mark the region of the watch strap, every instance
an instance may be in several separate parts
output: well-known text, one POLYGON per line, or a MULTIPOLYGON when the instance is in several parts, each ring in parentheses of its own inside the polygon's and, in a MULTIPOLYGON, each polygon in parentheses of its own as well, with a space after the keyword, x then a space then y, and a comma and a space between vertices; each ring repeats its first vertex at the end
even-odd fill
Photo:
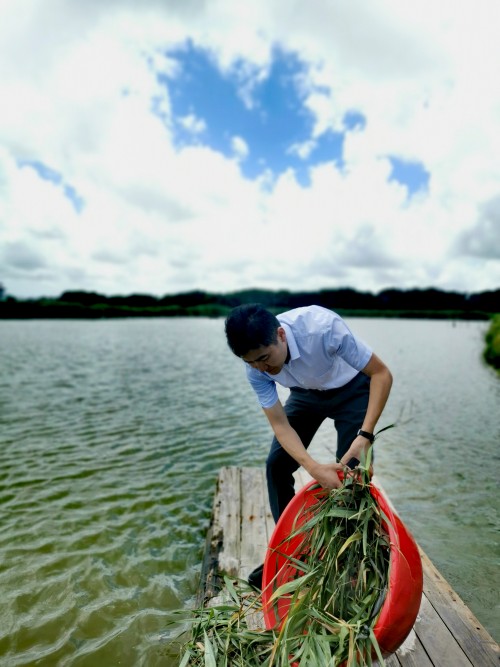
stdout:
POLYGON ((357 435, 367 438, 372 445, 375 439, 375 435, 372 433, 359 429, 357 433, 357 435))

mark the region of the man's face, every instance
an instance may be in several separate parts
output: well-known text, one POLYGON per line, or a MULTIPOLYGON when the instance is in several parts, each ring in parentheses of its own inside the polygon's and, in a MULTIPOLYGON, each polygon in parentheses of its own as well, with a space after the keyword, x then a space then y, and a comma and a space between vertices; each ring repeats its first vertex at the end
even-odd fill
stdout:
POLYGON ((255 350, 251 350, 242 357, 244 361, 254 368, 262 372, 266 372, 272 375, 277 375, 281 370, 287 358, 288 349, 286 339, 286 334, 283 328, 279 327, 277 330, 277 342, 268 346, 262 346, 255 350))

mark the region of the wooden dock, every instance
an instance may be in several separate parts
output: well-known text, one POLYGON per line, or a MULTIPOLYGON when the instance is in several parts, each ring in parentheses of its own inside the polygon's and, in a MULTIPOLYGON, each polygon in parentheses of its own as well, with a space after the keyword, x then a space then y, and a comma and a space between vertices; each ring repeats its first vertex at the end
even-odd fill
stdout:
MULTIPOLYGON (((208 535, 201 582, 200 597, 205 603, 220 593, 222 586, 222 574, 245 579, 252 570, 263 561, 267 545, 275 524, 268 508, 267 491, 264 469, 258 468, 246 468, 226 467, 220 470, 214 501, 212 519, 208 535)), ((424 575, 424 591, 418 618, 409 636, 395 654, 386 660, 387 667, 491 667, 500 665, 500 650, 497 644, 433 565, 426 555, 421 551, 424 575)), ((308 479, 303 475, 297 474, 297 488, 301 487, 308 479)))

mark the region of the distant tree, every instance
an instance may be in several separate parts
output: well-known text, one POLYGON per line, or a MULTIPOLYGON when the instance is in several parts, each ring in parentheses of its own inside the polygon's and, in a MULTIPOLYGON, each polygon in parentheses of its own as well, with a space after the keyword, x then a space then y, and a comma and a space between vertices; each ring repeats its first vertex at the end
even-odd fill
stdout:
POLYGON ((472 294, 467 297, 467 302, 471 309, 480 310, 491 313, 500 313, 500 288, 499 290, 489 291, 481 292, 483 293, 472 294))
POLYGON ((375 296, 370 293, 362 292, 349 288, 342 288, 334 290, 322 290, 319 295, 319 304, 331 309, 364 309, 377 308, 377 302, 375 296))
POLYGON ((384 290, 379 293, 377 297, 381 307, 385 309, 404 310, 441 310, 466 309, 465 295, 454 292, 448 292, 432 288, 427 289, 412 289, 408 290, 390 289, 384 290))
POLYGON ((185 308, 206 305, 215 303, 217 299, 215 295, 198 290, 188 292, 175 294, 176 295, 166 295, 159 300, 160 304, 165 306, 174 305, 178 305, 185 308))
POLYGON ((0 283, 0 301, 4 299, 5 295, 6 294, 5 289, 2 283, 0 283))
POLYGON ((139 308, 150 307, 158 306, 158 301, 157 297, 145 294, 132 294, 127 296, 115 296, 107 298, 107 302, 113 305, 119 305, 139 308))
POLYGON ((78 291, 66 291, 59 297, 58 301, 70 303, 77 303, 88 306, 100 303, 105 303, 108 298, 100 294, 94 292, 78 291))

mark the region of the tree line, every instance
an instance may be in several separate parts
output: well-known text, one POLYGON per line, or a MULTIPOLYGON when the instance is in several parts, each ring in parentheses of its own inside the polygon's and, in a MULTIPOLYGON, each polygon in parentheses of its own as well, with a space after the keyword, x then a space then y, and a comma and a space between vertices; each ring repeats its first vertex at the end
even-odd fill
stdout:
POLYGON ((225 316, 233 307, 247 303, 260 303, 274 312, 315 304, 334 310, 345 316, 366 316, 477 319, 488 319, 500 311, 500 290, 468 294, 431 288, 423 289, 386 289, 376 293, 364 292, 349 288, 296 292, 281 290, 249 289, 226 293, 213 293, 200 290, 165 295, 161 297, 145 294, 138 294, 107 296, 93 291, 65 291, 57 298, 19 299, 4 293, 0 303, 0 318, 83 318, 153 316, 225 316))

